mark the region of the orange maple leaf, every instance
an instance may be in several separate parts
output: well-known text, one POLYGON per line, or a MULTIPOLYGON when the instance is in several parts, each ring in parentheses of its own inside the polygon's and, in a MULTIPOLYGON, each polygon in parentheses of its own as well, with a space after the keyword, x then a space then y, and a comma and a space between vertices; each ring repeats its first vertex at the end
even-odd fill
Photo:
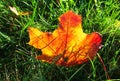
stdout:
POLYGON ((60 23, 58 28, 56 29, 51 33, 47 32, 43 32, 37 29, 38 28, 29 27, 28 29, 30 40, 28 44, 34 46, 36 48, 41 49, 42 53, 42 55, 38 55, 36 58, 39 60, 45 61, 46 62, 53 63, 53 62, 58 65, 69 66, 77 65, 85 62, 89 60, 89 59, 93 59, 100 47, 101 46, 102 38, 100 34, 96 32, 90 33, 92 34, 87 34, 83 32, 81 24, 82 22, 81 16, 78 15, 71 11, 69 11, 63 14, 59 17, 59 21, 60 23))

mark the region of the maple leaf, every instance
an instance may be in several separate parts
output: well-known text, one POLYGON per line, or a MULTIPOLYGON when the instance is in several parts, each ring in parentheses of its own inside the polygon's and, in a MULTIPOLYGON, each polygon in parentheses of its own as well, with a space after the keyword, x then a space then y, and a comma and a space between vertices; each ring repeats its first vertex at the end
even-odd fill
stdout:
POLYGON ((63 14, 59 17, 59 27, 56 29, 51 33, 47 32, 43 32, 37 29, 38 28, 29 27, 28 29, 30 40, 28 44, 31 45, 36 48, 41 49, 42 53, 42 55, 38 55, 36 58, 45 62, 51 63, 55 62, 54 63, 58 65, 68 66, 72 66, 76 65, 81 64, 89 60, 89 59, 93 59, 97 52, 100 48, 102 40, 102 38, 100 34, 96 32, 90 33, 92 34, 87 34, 83 32, 82 25, 82 20, 81 16, 80 16, 76 14, 72 11, 71 10, 63 14))

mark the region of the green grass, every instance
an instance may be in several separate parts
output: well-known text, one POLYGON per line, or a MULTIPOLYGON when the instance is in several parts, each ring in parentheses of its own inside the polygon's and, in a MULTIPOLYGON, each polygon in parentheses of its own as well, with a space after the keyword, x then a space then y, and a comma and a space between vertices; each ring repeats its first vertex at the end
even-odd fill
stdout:
POLYGON ((99 32, 102 36, 103 40, 102 44, 103 46, 98 52, 101 57, 102 58, 107 69, 107 71, 112 81, 113 80, 120 80, 120 5, 120 1, 118 0, 105 0, 107 1, 101 0, 55 0, 4 0, 0 0, 0 81, 96 81, 107 80, 104 69, 102 65, 97 56, 91 61, 77 66, 66 68, 68 67, 60 66, 55 66, 54 64, 50 64, 44 63, 35 59, 36 54, 40 54, 40 50, 36 49, 31 46, 30 47, 27 43, 29 40, 27 29, 30 26, 36 27, 42 30, 43 31, 52 31, 56 28, 58 27, 58 17, 65 12, 69 10, 73 10, 74 12, 82 15, 84 32, 89 33, 95 31, 99 32), (15 15, 11 10, 10 12, 9 6, 14 6, 19 12, 23 11, 24 12, 29 11, 27 12, 32 12, 31 14, 24 16, 19 16, 15 15))

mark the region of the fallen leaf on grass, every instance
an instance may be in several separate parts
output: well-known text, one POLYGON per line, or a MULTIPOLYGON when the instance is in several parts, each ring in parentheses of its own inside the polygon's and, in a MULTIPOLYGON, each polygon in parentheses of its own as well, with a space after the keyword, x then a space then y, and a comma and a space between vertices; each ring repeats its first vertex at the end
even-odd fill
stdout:
POLYGON ((58 65, 68 66, 72 66, 76 65, 81 64, 88 61, 90 59, 88 58, 93 59, 97 52, 100 48, 102 40, 102 38, 100 34, 96 32, 90 33, 92 34, 87 34, 83 32, 82 25, 82 20, 81 16, 78 15, 71 11, 69 11, 63 14, 59 17, 59 27, 56 29, 51 33, 47 32, 43 32, 37 29, 38 28, 29 27, 28 29, 30 40, 28 44, 36 48, 41 49, 42 53, 42 55, 38 55, 36 58, 45 62, 52 63, 54 63, 58 65))
POLYGON ((31 13, 29 12, 18 12, 16 8, 14 7, 9 6, 10 10, 18 16, 19 15, 29 15, 31 13))

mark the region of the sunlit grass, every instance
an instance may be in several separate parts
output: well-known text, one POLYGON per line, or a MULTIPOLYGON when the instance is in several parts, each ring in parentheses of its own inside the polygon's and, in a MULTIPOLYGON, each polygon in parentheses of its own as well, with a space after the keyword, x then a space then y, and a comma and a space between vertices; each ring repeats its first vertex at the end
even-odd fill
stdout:
POLYGON ((55 66, 54 64, 50 64, 44 63, 35 59, 36 54, 40 54, 40 50, 34 48, 28 45, 27 42, 29 41, 27 29, 30 26, 36 27, 42 30, 43 31, 52 31, 56 28, 58 27, 58 17, 65 12, 69 10, 73 10, 74 12, 82 15, 83 23, 83 28, 85 32, 90 33, 94 31, 98 32, 102 35, 103 39, 102 46, 101 50, 99 50, 99 54, 103 60, 105 65, 107 69, 108 75, 110 76, 111 80, 120 80, 120 26, 120 1, 118 0, 99 1, 95 0, 91 1, 83 0, 55 0, 22 0, 1 0, 0 3, 0 57, 0 80, 3 81, 92 81, 90 80, 95 81, 107 80, 104 69, 101 64, 97 56, 92 60, 91 61, 78 66, 70 67, 55 66), (9 6, 13 6, 14 7, 20 12, 32 12, 28 15, 24 16, 20 15, 20 16, 15 15, 11 10, 10 12, 9 6))

